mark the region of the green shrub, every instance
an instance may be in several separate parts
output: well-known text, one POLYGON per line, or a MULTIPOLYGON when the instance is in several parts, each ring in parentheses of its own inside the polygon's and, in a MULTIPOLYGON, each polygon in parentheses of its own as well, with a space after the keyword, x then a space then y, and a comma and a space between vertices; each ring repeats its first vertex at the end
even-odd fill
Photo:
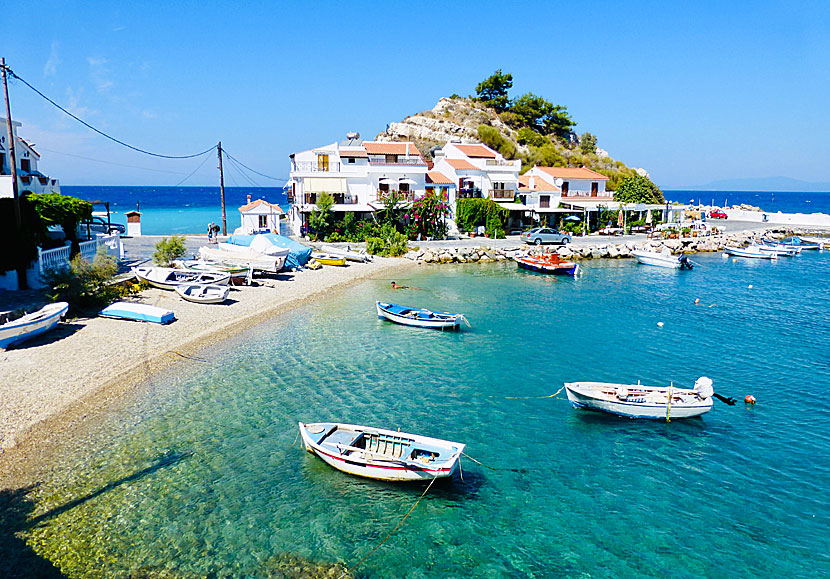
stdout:
POLYGON ((369 254, 377 255, 385 257, 397 257, 405 254, 408 250, 408 241, 407 236, 397 231, 391 223, 386 223, 381 228, 378 236, 367 237, 366 242, 366 249, 369 254))
MULTIPOLYGON (((459 199, 456 203, 456 223, 460 230, 471 231, 476 227, 480 225, 485 225, 485 228, 490 229, 490 219, 491 215, 495 216, 503 230, 508 215, 508 211, 502 208, 492 200, 486 199, 459 199)), ((495 222, 492 222, 494 226, 492 229, 495 229, 495 222)))
POLYGON ((155 251, 152 256, 153 261, 159 265, 165 267, 169 267, 173 261, 182 257, 186 254, 185 236, 174 236, 169 239, 165 237, 155 244, 155 251))
POLYGON ((499 152, 506 159, 515 159, 517 151, 516 145, 511 141, 502 136, 498 129, 483 124, 478 126, 478 136, 482 143, 499 152))
POLYGON ((520 144, 525 144, 540 147, 549 141, 542 135, 533 129, 526 127, 524 127, 518 130, 517 142, 520 144))
POLYGON ((79 253, 71 261, 69 267, 49 271, 40 278, 47 287, 46 294, 51 301, 64 301, 69 303, 71 312, 78 309, 97 308, 117 299, 126 293, 131 293, 131 288, 123 289, 111 283, 118 269, 115 259, 108 255, 105 248, 101 247, 91 263, 83 259, 79 253))

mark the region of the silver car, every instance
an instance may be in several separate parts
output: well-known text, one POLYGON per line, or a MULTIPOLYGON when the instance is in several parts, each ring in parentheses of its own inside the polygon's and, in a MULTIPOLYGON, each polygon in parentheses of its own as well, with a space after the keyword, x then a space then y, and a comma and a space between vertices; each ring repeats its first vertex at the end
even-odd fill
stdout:
POLYGON ((558 231, 552 228, 535 228, 522 233, 520 237, 521 241, 525 243, 538 245, 545 244, 560 244, 564 245, 571 242, 571 238, 569 234, 558 231))

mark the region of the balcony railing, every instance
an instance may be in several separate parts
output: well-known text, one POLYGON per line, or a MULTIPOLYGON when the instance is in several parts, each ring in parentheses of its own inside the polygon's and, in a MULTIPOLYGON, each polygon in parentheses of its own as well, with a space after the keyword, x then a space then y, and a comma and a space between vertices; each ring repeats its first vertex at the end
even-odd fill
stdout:
POLYGON ((457 193, 457 197, 465 199, 470 198, 482 198, 482 192, 480 188, 465 188, 463 189, 459 189, 457 193))
POLYGON ((376 200, 380 202, 386 203, 389 198, 391 197, 392 193, 396 194, 399 201, 407 201, 411 202, 415 200, 415 191, 403 192, 393 192, 382 190, 377 190, 376 200))
POLYGON ((514 166, 514 161, 503 160, 495 159, 486 159, 486 166, 514 166))
POLYGON ((369 156, 369 161, 370 165, 412 165, 425 166, 426 164, 420 157, 410 158, 402 157, 398 156, 396 160, 389 159, 385 156, 369 156))
POLYGON ((595 198, 613 198, 613 193, 609 191, 598 192, 578 191, 570 191, 563 194, 562 198, 578 199, 595 198))
POLYGON ((358 202, 357 196, 353 195, 343 194, 333 194, 334 204, 357 204, 358 202))
POLYGON ((340 162, 333 162, 325 164, 321 164, 311 161, 305 162, 292 162, 292 171, 303 172, 340 172, 340 162))
POLYGON ((489 197, 497 199, 513 199, 515 195, 515 190, 511 189, 489 189, 489 197))

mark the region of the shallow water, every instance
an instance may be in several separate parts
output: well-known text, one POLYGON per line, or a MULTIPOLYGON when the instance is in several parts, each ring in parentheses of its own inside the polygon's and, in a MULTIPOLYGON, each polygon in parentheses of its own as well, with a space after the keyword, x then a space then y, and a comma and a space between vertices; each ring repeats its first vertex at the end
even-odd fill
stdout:
POLYGON ((580 278, 549 277, 517 270, 513 264, 425 266, 400 282, 422 289, 393 292, 387 280, 370 281, 287 314, 208 351, 147 383, 136 400, 87 433, 57 459, 51 475, 31 493, 40 525, 25 534, 30 545, 72 577, 116 576, 138 568, 165 569, 183 576, 264 576, 272 558, 285 553, 315 561, 355 564, 387 535, 423 492, 424 486, 372 482, 340 473, 298 448, 296 422, 329 420, 396 428, 467 443, 467 453, 488 466, 463 461, 463 480, 438 481, 398 532, 355 571, 366 577, 729 576, 733 577, 828 576, 830 405, 827 401, 830 335, 830 255, 813 253, 775 263, 727 260, 715 255, 694 257, 701 266, 687 273, 637 265, 632 260, 586 262, 580 278), (714 379, 716 392, 740 398, 754 393, 758 405, 727 407, 719 402, 704 418, 666 423, 628 420, 572 409, 563 394, 550 398, 566 381, 601 380, 689 386, 704 373, 714 379), (408 328, 376 319, 374 299, 465 313, 473 326, 455 334, 408 328))

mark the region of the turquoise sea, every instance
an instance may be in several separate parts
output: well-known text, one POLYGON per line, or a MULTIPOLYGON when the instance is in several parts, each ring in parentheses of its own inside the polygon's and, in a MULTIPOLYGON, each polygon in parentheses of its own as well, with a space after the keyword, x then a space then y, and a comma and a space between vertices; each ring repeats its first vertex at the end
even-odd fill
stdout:
POLYGON ((68 577, 288 577, 301 561, 352 567, 381 542, 419 498, 426 486, 374 482, 339 473, 299 448, 297 421, 340 421, 395 428, 467 443, 467 453, 487 467, 463 460, 463 479, 438 481, 396 533, 352 573, 361 577, 823 577, 830 575, 830 356, 830 254, 815 252, 776 262, 729 261, 717 255, 697 255, 698 268, 687 273, 637 265, 633 260, 586 262, 579 278, 548 277, 517 270, 514 264, 424 266, 398 282, 422 289, 394 292, 385 279, 367 281, 278 317, 153 377, 130 399, 60 452, 40 485, 27 491, 30 524, 19 534, 39 556, 48 557, 68 577), (742 400, 733 408, 720 403, 701 419, 666 422, 636 421, 572 409, 562 393, 552 398, 565 381, 600 380, 690 386, 701 374, 713 378, 716 392, 742 400), (454 334, 396 326, 375 317, 374 299, 466 313, 473 327, 454 334), (741 402, 750 392, 759 400, 754 407, 741 402))

